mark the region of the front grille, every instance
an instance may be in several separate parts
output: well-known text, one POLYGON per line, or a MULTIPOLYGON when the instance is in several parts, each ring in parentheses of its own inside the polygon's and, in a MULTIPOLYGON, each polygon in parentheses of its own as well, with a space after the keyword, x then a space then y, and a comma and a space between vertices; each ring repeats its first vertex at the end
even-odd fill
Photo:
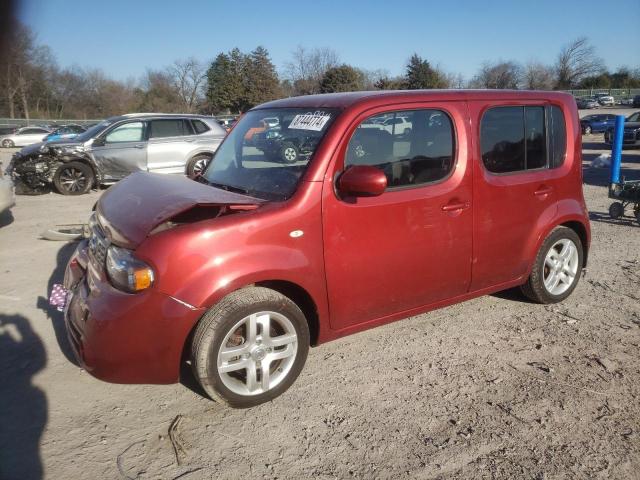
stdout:
POLYGON ((99 224, 96 221, 91 227, 89 242, 89 251, 91 255, 100 267, 105 265, 107 250, 109 246, 109 241, 104 234, 99 224))

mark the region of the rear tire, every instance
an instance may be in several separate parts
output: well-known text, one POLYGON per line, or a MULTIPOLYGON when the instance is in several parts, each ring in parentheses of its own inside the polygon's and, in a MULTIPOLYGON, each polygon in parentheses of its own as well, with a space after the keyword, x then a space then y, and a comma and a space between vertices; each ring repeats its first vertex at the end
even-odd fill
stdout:
POLYGON ((207 394, 213 399, 236 408, 247 408, 269 401, 286 391, 293 383, 303 368, 308 352, 310 339, 307 321, 299 307, 290 299, 273 290, 261 287, 247 287, 230 294, 204 314, 195 330, 192 343, 192 366, 194 375, 207 394))
POLYGON ((13 141, 9 139, 6 139, 2 141, 2 147, 7 148, 13 148, 15 145, 13 141))
POLYGON ((544 304, 556 303, 565 299, 571 294, 578 284, 583 264, 583 246, 579 237, 572 229, 561 226, 555 228, 547 237, 540 248, 535 260, 533 268, 528 280, 521 288, 523 294, 533 301, 544 304))
POLYGON ((206 154, 197 155, 188 161, 186 169, 186 173, 189 178, 194 179, 201 175, 204 171, 211 159, 211 156, 206 154))
POLYGON ((88 193, 92 187, 95 181, 95 176, 92 168, 87 164, 80 162, 69 162, 59 166, 54 175, 53 180, 54 185, 58 192, 64 195, 80 195, 88 193))
POLYGON ((585 126, 584 129, 583 133, 587 135, 590 134, 591 134, 592 130, 590 126, 585 126))

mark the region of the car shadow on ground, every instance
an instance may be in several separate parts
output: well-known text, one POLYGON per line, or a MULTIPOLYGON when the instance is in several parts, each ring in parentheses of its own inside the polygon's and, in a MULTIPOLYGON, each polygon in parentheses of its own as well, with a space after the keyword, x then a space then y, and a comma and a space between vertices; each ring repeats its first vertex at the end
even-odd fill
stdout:
POLYGON ((531 300, 524 295, 519 287, 514 287, 512 288, 494 293, 491 296, 502 299, 503 300, 507 300, 519 303, 528 303, 532 304, 536 303, 531 300))
POLYGON ((604 212, 600 212, 590 211, 589 216, 590 221, 615 225, 623 225, 628 226, 639 225, 635 219, 632 215, 632 210, 629 206, 625 211, 625 216, 615 219, 611 218, 609 214, 604 212))
POLYGON ((0 479, 42 479, 43 471, 39 449, 40 439, 48 419, 48 408, 46 395, 42 390, 32 384, 32 378, 45 367, 47 362, 45 349, 42 341, 32 329, 29 320, 21 315, 10 315, 0 314, 0 383, 2 392, 0 396, 0 479))
POLYGON ((77 242, 70 242, 63 244, 57 254, 56 266, 49 279, 45 296, 38 297, 37 302, 37 306, 46 313, 52 324, 57 341, 61 350, 68 361, 78 366, 78 364, 67 336, 64 320, 63 313, 57 310, 57 308, 49 304, 49 295, 55 283, 63 283, 66 266, 77 246, 77 242))

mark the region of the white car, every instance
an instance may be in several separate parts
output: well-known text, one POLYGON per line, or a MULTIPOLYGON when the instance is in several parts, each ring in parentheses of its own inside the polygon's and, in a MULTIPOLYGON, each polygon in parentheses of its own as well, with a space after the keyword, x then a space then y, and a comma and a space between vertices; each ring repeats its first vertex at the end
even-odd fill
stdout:
POLYGON ((40 127, 24 127, 17 130, 15 133, 7 135, 0 136, 0 145, 5 148, 18 147, 26 146, 44 141, 45 137, 51 133, 51 131, 40 127))
POLYGON ((397 135, 403 135, 411 131, 412 123, 405 117, 398 117, 389 118, 382 123, 382 128, 392 134, 397 135))
POLYGON ((614 106, 615 102, 614 97, 610 96, 599 96, 598 98, 598 102, 603 106, 614 106))

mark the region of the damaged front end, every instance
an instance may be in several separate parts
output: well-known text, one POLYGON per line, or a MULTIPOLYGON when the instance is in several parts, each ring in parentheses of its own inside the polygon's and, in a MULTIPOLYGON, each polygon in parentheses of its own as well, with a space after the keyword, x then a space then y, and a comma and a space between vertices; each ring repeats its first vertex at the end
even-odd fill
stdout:
POLYGON ((51 189, 56 171, 62 163, 85 158, 83 146, 75 144, 69 145, 45 143, 41 143, 24 148, 13 155, 6 172, 13 180, 17 194, 28 195, 37 195, 48 193, 51 189))

